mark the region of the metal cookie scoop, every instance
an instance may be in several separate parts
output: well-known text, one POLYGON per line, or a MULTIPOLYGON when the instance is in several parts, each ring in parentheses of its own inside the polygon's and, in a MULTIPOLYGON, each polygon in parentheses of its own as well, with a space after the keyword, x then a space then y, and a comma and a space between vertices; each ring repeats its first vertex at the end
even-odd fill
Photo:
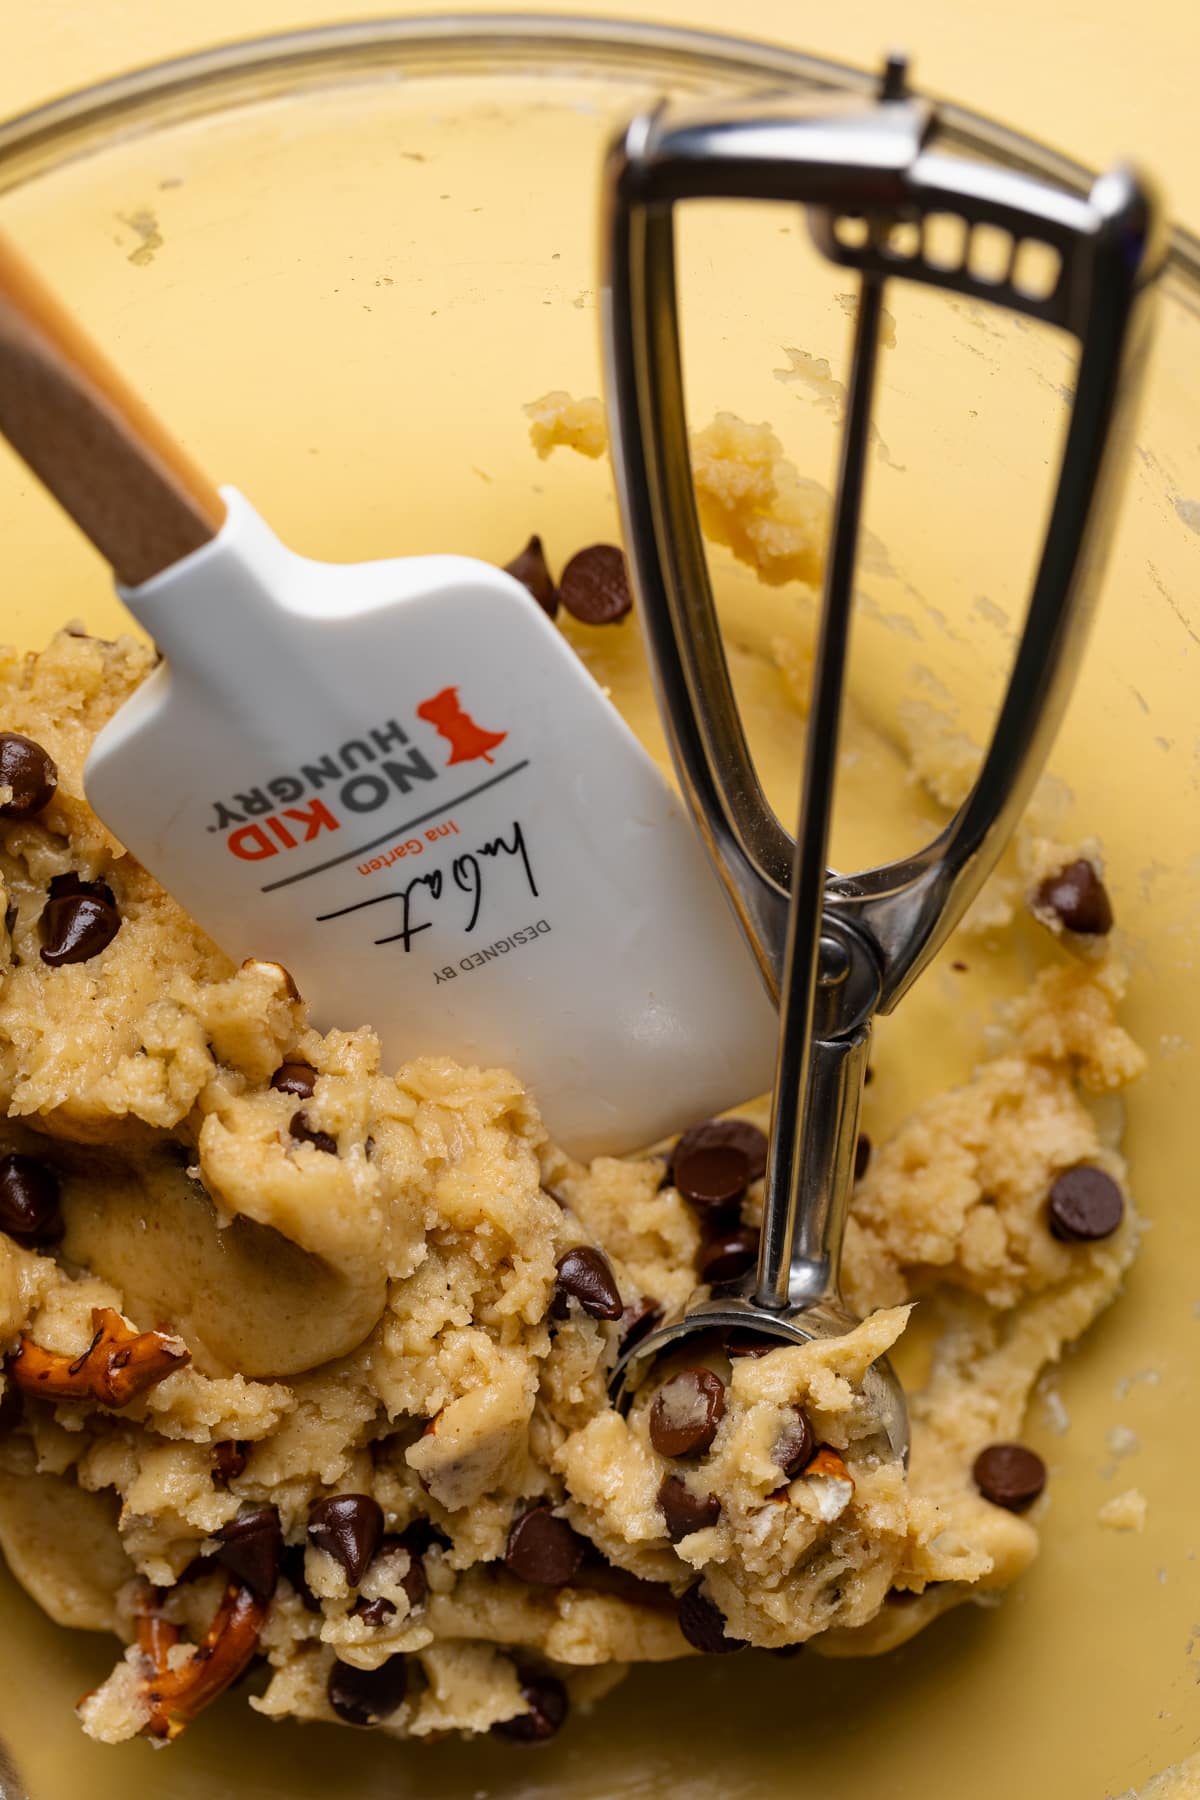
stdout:
MULTIPOLYGON (((724 113, 665 105, 636 119, 611 152, 606 177, 606 343, 610 419, 624 524, 660 704, 682 789, 781 1014, 758 1269, 734 1290, 697 1300, 624 1356, 614 1376, 614 1394, 626 1403, 656 1355, 695 1333, 747 1328, 797 1343, 844 1333, 856 1323, 839 1296, 840 1255, 873 1014, 894 1008, 956 926, 1002 851, 1039 773, 1079 667, 1147 345, 1153 287, 1164 257, 1158 205, 1150 186, 1125 168, 1098 178, 1087 197, 947 152, 936 108, 907 94, 903 61, 889 60, 877 102, 759 101, 724 113), (992 738, 972 791, 943 832, 916 857, 849 876, 826 870, 829 828, 884 283, 897 278, 923 282, 1030 315, 1070 331, 1080 343, 1077 384, 1054 497, 1020 643, 992 738), (690 473, 677 314, 673 208, 679 200, 707 197, 800 202, 819 251, 861 278, 844 435, 816 653, 798 829, 794 841, 765 802, 737 709, 711 591, 690 473), (1006 233, 1011 249, 1004 277, 987 281, 971 269, 970 234, 981 226, 1006 233), (962 221, 962 260, 951 268, 931 258, 928 220, 947 213, 962 221), (1042 292, 1018 285, 1018 252, 1026 242, 1051 250, 1057 274, 1042 292)), ((889 1365, 876 1363, 867 1386, 892 1455, 908 1453, 905 1397, 889 1365)))

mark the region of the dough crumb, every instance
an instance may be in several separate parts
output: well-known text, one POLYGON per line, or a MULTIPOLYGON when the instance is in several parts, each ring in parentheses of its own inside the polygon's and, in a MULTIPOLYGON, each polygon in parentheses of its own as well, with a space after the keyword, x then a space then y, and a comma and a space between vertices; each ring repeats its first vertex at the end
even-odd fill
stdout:
MULTIPOLYGON (((784 455, 781 442, 767 423, 748 423, 732 413, 722 412, 690 438, 693 474, 702 531, 711 542, 730 549, 736 559, 753 569, 764 585, 777 586, 796 581, 814 586, 820 581, 829 526, 829 497, 817 483, 804 479, 784 455)), ((597 459, 607 449, 607 430, 602 402, 596 398, 575 399, 565 390, 554 390, 525 405, 533 446, 543 460, 560 445, 597 459)))
POLYGON ((1069 1431, 1071 1423, 1069 1412, 1057 1388, 1053 1386, 1045 1386, 1040 1395, 1046 1420, 1052 1430, 1060 1437, 1069 1431))
POLYGON ((1200 1800, 1200 1751, 1182 1762, 1162 1771, 1140 1789, 1128 1788, 1116 1800, 1200 1800))
POLYGON ((817 484, 803 479, 783 453, 782 443, 768 425, 747 423, 731 413, 722 413, 691 438, 692 465, 702 528, 712 542, 729 548, 737 560, 751 567, 766 585, 776 586, 797 580, 813 587, 821 578, 829 521, 829 498, 817 484))
POLYGON ((1132 1531, 1141 1532, 1144 1528, 1148 1511, 1148 1504, 1144 1495, 1136 1488, 1131 1488, 1110 1499, 1098 1509, 1097 1520, 1102 1526, 1115 1531, 1123 1532, 1132 1531))
POLYGON ((546 460, 555 448, 562 447, 572 449, 591 459, 598 459, 606 453, 608 440, 603 402, 597 397, 575 399, 565 390, 553 390, 530 402, 523 409, 530 420, 530 439, 540 459, 546 460))

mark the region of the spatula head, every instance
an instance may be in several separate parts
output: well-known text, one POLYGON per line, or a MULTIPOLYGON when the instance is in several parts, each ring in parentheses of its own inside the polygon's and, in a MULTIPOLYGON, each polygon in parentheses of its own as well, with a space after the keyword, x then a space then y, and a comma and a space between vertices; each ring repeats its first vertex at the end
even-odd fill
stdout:
MULTIPOLYGON (((85 771, 88 796, 105 822, 232 958, 267 957, 288 968, 322 1028, 372 1025, 382 1037, 385 1067, 418 1055, 513 1069, 533 1091, 553 1134, 576 1155, 627 1150, 764 1091, 773 1073, 774 1012, 718 884, 669 786, 538 604, 510 575, 462 557, 427 557, 343 567, 316 564, 285 549, 241 497, 227 489, 228 520, 212 543, 125 597, 167 659, 99 736, 85 771)), ((496 1086, 497 1107, 513 1104, 511 1090, 496 1086)))

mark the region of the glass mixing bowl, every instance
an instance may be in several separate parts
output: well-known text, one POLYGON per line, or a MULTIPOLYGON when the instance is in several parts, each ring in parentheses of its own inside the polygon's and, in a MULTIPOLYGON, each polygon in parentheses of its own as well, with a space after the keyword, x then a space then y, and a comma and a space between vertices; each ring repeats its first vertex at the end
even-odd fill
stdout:
MULTIPOLYGON (((1200 966, 1200 252, 1177 237, 1138 448, 1096 634, 1042 797, 1066 842, 1099 833, 1133 978, 1125 1018, 1150 1053, 1151 1069, 1126 1101, 1133 1188, 1151 1227, 1124 1297, 1055 1379, 1053 1405, 1035 1402, 1026 1433, 1052 1469, 1042 1559, 995 1611, 963 1606, 906 1647, 871 1663, 703 1658, 641 1672, 545 1749, 449 1743, 428 1750, 323 1727, 278 1728, 228 1699, 154 1765, 144 1744, 102 1750, 78 1734, 70 1707, 112 1665, 112 1642, 58 1630, 4 1577, 0 1721, 32 1800, 338 1795, 657 1796, 703 1800, 812 1789, 830 1800, 953 1792, 993 1800, 1017 1791, 1080 1800, 1121 1793, 1195 1749, 1200 1730, 1193 1643, 1198 1606, 1193 1472, 1200 1300, 1200 1211, 1193 1205, 1200 966), (1098 1506, 1133 1481, 1150 1502, 1145 1532, 1120 1536, 1095 1524, 1098 1506), (1108 1434, 1124 1425, 1141 1447, 1117 1469, 1108 1434)), ((503 562, 537 529, 558 566, 576 547, 617 532, 607 462, 532 456, 522 405, 550 389, 599 393, 594 209, 600 155, 615 124, 659 92, 733 94, 787 80, 805 90, 868 89, 867 77, 790 53, 656 28, 562 22, 441 20, 355 26, 230 48, 82 93, 0 129, 0 220, 215 476, 239 485, 296 549, 340 560, 448 548, 503 562)), ((886 352, 852 687, 886 744, 901 746, 914 721, 979 739, 1008 657, 1071 370, 1064 345, 1015 318, 913 292, 896 296, 896 346, 886 352)), ((804 252, 801 220, 784 210, 712 208, 688 216, 683 231, 689 395, 697 423, 720 407, 772 422, 801 472, 828 485, 848 322, 840 281, 804 252)), ((870 1128, 879 1133, 980 1054, 995 994, 1011 991, 1034 942, 1019 932, 1004 950, 980 948, 966 977, 942 962, 882 1030, 870 1128)), ((106 636, 125 623, 103 567, 16 463, 0 454, 5 639, 30 647, 70 616, 106 636)), ((838 854, 898 849, 934 816, 905 781, 900 750, 853 794, 838 854)), ((748 656, 805 603, 714 555, 714 569, 748 656)), ((1082 170, 955 109, 957 147, 1081 184, 1082 170)), ((639 652, 633 631, 573 634, 599 676, 639 652)), ((648 701, 632 722, 658 745, 648 701)))

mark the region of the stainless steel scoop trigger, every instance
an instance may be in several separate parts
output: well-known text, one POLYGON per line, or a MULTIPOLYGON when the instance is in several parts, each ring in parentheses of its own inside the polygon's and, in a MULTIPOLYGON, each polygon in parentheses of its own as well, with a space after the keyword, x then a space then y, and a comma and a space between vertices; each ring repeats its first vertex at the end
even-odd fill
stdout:
MULTIPOLYGON (((737 1293, 701 1299, 622 1359, 614 1386, 627 1397, 645 1361, 690 1332, 742 1325, 798 1342, 851 1328, 837 1285, 872 1014, 892 1009, 961 920, 1008 839, 1043 764, 1078 668, 1129 439, 1165 242, 1158 203, 1148 182, 1124 167, 1099 178, 1086 195, 952 153, 936 106, 908 94, 904 60, 889 58, 875 102, 761 98, 727 110, 669 104, 636 118, 611 150, 605 177, 605 326, 609 417, 625 534, 658 696, 683 793, 782 1015, 758 1268, 737 1293), (1020 642, 996 725, 972 791, 944 830, 917 856, 850 875, 827 870, 827 850, 884 287, 898 278, 934 285, 1056 324, 1079 340, 1078 377, 1055 492, 1020 642), (815 659, 798 829, 792 838, 766 803, 738 713, 711 590, 690 470, 676 287, 674 207, 703 197, 801 203, 821 253, 861 277, 848 396, 815 659), (1000 278, 983 274, 971 243, 982 226, 1008 240, 1000 278), (1032 243, 1053 263, 1053 278, 1037 289, 1022 279, 1022 248, 1032 243), (961 254, 949 260, 935 248, 931 221, 948 215, 961 223, 961 254)), ((876 1364, 875 1397, 894 1453, 907 1448, 905 1399, 890 1369, 876 1364)))

